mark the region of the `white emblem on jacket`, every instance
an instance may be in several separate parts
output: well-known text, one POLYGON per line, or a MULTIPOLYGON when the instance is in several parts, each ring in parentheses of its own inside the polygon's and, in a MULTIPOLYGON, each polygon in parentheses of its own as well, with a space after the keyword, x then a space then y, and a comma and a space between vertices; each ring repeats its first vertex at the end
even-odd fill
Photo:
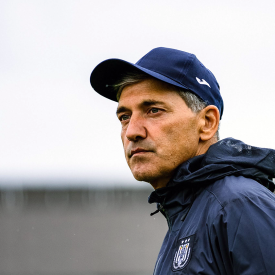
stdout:
POLYGON ((193 237, 186 237, 188 238, 181 239, 178 243, 178 248, 175 253, 173 263, 173 268, 175 271, 178 270, 182 269, 188 264, 191 254, 191 245, 192 241, 191 238, 193 237))

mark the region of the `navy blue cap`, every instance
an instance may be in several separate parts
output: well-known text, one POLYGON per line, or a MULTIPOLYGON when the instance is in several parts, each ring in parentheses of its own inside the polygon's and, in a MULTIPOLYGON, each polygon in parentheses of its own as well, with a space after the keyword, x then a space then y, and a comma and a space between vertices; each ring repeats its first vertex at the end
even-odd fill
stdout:
POLYGON ((117 101, 116 94, 112 85, 116 84, 126 73, 137 69, 155 78, 178 87, 185 89, 195 94, 209 105, 214 105, 219 109, 220 117, 222 117, 223 109, 223 101, 220 92, 219 85, 214 75, 197 59, 195 55, 182 51, 174 49, 160 47, 152 50, 144 56, 135 64, 119 59, 109 59, 104 61, 97 65, 91 74, 90 81, 92 86, 96 92, 105 97, 114 101, 117 101))

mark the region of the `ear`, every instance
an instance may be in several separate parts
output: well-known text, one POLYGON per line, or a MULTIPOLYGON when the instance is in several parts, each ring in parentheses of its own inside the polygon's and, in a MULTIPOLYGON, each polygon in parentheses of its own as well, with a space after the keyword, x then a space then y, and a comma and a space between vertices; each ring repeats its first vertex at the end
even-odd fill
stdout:
POLYGON ((219 111, 217 107, 213 105, 209 105, 200 112, 200 124, 201 122, 200 129, 200 139, 203 141, 207 141, 211 139, 214 136, 218 129, 220 117, 219 111))

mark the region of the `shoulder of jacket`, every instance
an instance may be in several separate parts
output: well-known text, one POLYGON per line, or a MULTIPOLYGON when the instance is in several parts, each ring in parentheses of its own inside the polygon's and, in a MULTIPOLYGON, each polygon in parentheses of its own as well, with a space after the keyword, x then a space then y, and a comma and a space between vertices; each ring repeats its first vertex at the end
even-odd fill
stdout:
POLYGON ((265 198, 271 199, 275 201, 275 197, 273 193, 256 181, 252 179, 241 176, 228 176, 222 179, 221 179, 210 185, 205 190, 210 193, 218 202, 222 207, 233 201, 237 200, 241 200, 249 198, 252 199, 256 197, 265 198))

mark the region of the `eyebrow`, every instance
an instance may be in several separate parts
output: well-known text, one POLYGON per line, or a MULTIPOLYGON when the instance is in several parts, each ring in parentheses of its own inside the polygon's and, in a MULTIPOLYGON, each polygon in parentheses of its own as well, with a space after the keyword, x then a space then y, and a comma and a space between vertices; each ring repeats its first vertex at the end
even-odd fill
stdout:
POLYGON ((129 111, 129 109, 123 106, 121 106, 117 108, 116 114, 117 116, 121 113, 127 111, 129 111))
MULTIPOLYGON (((165 105, 165 103, 161 101, 152 100, 148 99, 150 100, 145 100, 140 103, 139 106, 146 106, 146 107, 154 105, 165 105)), ((124 106, 121 106, 117 108, 116 114, 117 116, 121 113, 126 111, 130 111, 129 110, 128 108, 124 106)))

